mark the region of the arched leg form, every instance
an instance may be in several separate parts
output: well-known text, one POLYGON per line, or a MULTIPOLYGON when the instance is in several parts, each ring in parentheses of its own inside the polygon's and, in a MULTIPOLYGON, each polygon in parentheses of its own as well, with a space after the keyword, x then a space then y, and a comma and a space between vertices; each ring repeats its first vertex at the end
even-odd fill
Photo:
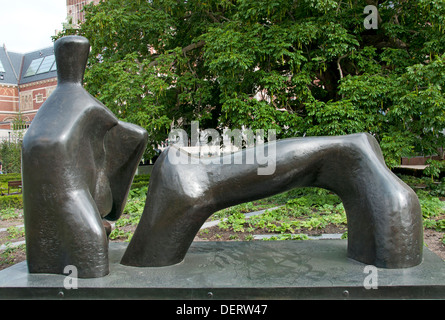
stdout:
MULTIPOLYGON (((138 227, 122 259, 121 264, 136 266, 168 266, 182 261, 197 232, 208 217, 216 211, 229 206, 280 193, 296 187, 319 187, 328 189, 338 194, 344 203, 348 221, 348 257, 361 262, 387 268, 403 268, 418 265, 422 259, 423 232, 420 207, 416 194, 387 168, 377 142, 370 134, 356 134, 347 136, 294 138, 277 141, 273 148, 266 144, 266 152, 274 153, 275 171, 268 175, 259 175, 257 161, 252 164, 235 164, 234 158, 240 154, 227 155, 218 163, 196 163, 193 158, 186 164, 177 164, 178 149, 171 147, 164 152, 157 161, 151 177, 146 205, 138 227)), ((244 160, 251 149, 241 151, 244 160)))

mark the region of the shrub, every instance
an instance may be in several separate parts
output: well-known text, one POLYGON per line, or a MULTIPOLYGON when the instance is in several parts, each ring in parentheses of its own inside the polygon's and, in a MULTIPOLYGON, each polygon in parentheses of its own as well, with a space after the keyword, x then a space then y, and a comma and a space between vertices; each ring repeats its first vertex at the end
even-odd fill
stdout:
POLYGON ((23 208, 23 201, 22 194, 14 194, 16 195, 11 195, 1 196, 0 199, 0 209, 14 208, 21 209, 23 208))
POLYGON ((8 174, 1 174, 0 177, 0 183, 2 183, 15 180, 22 180, 21 173, 10 173, 8 174))
POLYGON ((149 181, 150 177, 150 174, 145 174, 147 175, 136 175, 133 180, 131 187, 131 189, 142 188, 148 186, 149 181))

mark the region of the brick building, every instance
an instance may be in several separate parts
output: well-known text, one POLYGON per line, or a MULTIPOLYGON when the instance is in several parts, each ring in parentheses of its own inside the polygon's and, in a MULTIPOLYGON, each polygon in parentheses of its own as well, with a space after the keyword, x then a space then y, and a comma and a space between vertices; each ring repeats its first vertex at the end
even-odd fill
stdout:
POLYGON ((0 139, 9 138, 13 129, 14 120, 21 114, 26 126, 31 122, 40 107, 56 87, 57 83, 57 76, 55 59, 52 47, 46 48, 23 54, 19 53, 9 52, 5 46, 0 48, 0 139))
MULTIPOLYGON (((5 139, 10 139, 13 132, 15 119, 16 120, 20 114, 25 123, 25 127, 29 126, 35 115, 40 107, 57 86, 57 68, 55 60, 53 47, 46 48, 23 54, 8 51, 4 44, 0 49, 0 140, 5 139)), ((66 0, 67 12, 68 18, 72 17, 72 24, 76 27, 79 23, 84 21, 84 16, 83 7, 92 2, 98 4, 101 0, 66 0)))
POLYGON ((84 22, 85 18, 85 14, 83 11, 83 7, 87 4, 94 2, 94 4, 98 4, 101 0, 66 0, 68 18, 72 18, 71 22, 74 27, 78 26, 80 22, 84 22))

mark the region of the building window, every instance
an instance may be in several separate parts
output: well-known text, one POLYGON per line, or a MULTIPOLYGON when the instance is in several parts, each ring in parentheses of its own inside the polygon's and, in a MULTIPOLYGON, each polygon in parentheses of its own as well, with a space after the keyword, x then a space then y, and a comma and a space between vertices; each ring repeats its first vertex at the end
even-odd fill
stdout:
POLYGON ((36 59, 33 60, 27 70, 24 76, 25 77, 33 76, 37 74, 40 74, 52 71, 54 71, 57 69, 54 55, 50 55, 48 56, 36 59))
POLYGON ((43 94, 37 94, 36 97, 36 102, 38 103, 42 103, 43 101, 43 94))
POLYGON ((44 58, 39 58, 34 60, 33 60, 27 70, 24 76, 25 77, 27 77, 35 75, 42 62, 44 58))
POLYGON ((54 55, 50 55, 50 56, 45 57, 39 68, 36 73, 37 74, 45 73, 50 71, 53 65, 54 63, 55 65, 55 57, 54 55))
POLYGON ((0 62, 0 72, 5 72, 5 70, 3 66, 1 60, 0 62))

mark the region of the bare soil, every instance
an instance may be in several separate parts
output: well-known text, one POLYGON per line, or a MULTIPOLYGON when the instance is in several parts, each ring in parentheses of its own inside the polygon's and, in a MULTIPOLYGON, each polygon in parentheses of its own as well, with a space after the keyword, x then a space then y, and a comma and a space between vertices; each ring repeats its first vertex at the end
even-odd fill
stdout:
MULTIPOLYGON (((243 241, 251 239, 255 235, 276 235, 269 232, 266 228, 262 229, 257 229, 252 232, 236 232, 232 230, 222 230, 216 226, 203 230, 201 230, 195 238, 194 241, 232 241, 234 240, 243 241)), ((304 234, 310 236, 317 236, 323 234, 344 234, 348 229, 344 226, 336 226, 332 224, 328 224, 325 228, 321 229, 300 229, 298 234, 304 234)))
POLYGON ((424 232, 424 242, 425 244, 429 249, 440 257, 445 261, 445 245, 442 241, 443 233, 430 229, 425 229, 424 232))
MULTIPOLYGON (((208 232, 201 232, 195 237, 194 241, 242 241, 251 239, 251 235, 272 234, 264 230, 257 230, 253 233, 243 232, 235 232, 231 230, 222 230, 217 227, 208 228, 208 232)), ((424 243, 431 251, 438 255, 441 259, 445 261, 445 245, 442 241, 443 233, 437 231, 432 229, 424 229, 424 243)), ((342 234, 348 230, 343 226, 336 226, 331 224, 322 229, 301 229, 299 234, 305 234, 309 236, 315 236, 323 234, 342 234)))

